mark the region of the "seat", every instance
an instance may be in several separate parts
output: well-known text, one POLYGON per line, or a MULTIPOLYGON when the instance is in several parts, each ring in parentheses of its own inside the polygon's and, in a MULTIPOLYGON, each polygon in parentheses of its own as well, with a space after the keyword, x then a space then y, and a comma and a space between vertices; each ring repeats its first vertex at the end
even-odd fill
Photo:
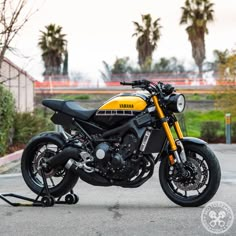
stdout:
POLYGON ((44 99, 42 102, 43 105, 55 111, 57 111, 68 115, 85 121, 90 119, 95 113, 98 110, 96 109, 86 109, 80 106, 77 102, 73 101, 68 101, 57 99, 44 99))

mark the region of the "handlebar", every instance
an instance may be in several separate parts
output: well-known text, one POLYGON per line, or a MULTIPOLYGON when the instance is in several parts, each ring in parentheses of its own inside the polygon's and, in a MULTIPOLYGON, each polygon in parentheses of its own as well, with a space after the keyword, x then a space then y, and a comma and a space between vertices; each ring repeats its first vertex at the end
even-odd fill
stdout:
POLYGON ((134 86, 145 85, 149 85, 151 82, 147 80, 135 80, 137 81, 127 82, 124 81, 119 83, 122 85, 127 85, 134 86))
POLYGON ((130 82, 127 82, 123 81, 119 83, 122 85, 128 85, 133 87, 134 88, 139 88, 144 89, 152 93, 153 91, 158 93, 161 94, 163 93, 167 95, 171 94, 175 89, 172 85, 168 84, 164 84, 161 82, 156 83, 158 84, 154 84, 154 83, 147 80, 138 80, 130 82))

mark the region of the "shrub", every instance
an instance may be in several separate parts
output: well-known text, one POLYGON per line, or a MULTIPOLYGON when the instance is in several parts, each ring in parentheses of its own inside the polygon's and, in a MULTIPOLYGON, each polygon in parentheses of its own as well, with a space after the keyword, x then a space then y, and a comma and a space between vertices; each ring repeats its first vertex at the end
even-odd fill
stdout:
POLYGON ((201 96, 197 93, 194 93, 193 97, 192 95, 192 100, 197 101, 201 100, 201 96))
POLYGON ((15 113, 14 104, 14 100, 12 95, 11 92, 10 92, 1 85, 0 86, 0 156, 4 155, 6 152, 10 139, 10 134, 13 129, 14 113, 15 113))
POLYGON ((26 112, 27 113, 17 113, 15 117, 14 126, 15 131, 13 140, 15 145, 16 144, 24 144, 28 142, 30 138, 31 138, 35 135, 41 132, 50 130, 54 129, 52 124, 48 119, 41 116, 26 112))
POLYGON ((218 136, 217 134, 219 129, 220 129, 221 124, 219 123, 221 122, 215 121, 209 121, 205 122, 202 122, 201 127, 201 137, 207 141, 208 142, 213 142, 217 140, 218 136))

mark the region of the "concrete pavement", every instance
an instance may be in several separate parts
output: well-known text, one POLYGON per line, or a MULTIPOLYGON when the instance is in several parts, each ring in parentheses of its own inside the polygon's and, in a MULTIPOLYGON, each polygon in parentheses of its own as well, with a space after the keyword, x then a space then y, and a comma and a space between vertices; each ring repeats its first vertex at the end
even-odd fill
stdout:
MULTIPOLYGON (((95 187, 79 181, 75 188, 75 192, 79 194, 80 202, 75 205, 57 205, 51 208, 27 208, 22 207, 14 208, 9 206, 0 200, 0 236, 17 235, 78 235, 99 236, 126 235, 130 236, 163 235, 167 236, 180 235, 213 235, 207 232, 201 223, 201 213, 204 207, 192 208, 186 208, 180 207, 171 202, 165 195, 161 189, 158 178, 158 168, 156 168, 154 175, 149 181, 142 186, 136 189, 127 189, 116 187, 95 187)), ((232 209, 236 217, 236 190, 235 186, 236 182, 236 145, 215 144, 217 145, 210 145, 218 157, 222 170, 222 181, 219 190, 211 201, 222 201, 227 203, 232 209)), ((0 175, 0 192, 8 192, 12 191, 29 196, 34 196, 25 184, 19 172, 19 168, 14 170, 19 173, 0 175)), ((235 235, 236 229, 236 225, 234 221, 233 227, 223 235, 235 235)))

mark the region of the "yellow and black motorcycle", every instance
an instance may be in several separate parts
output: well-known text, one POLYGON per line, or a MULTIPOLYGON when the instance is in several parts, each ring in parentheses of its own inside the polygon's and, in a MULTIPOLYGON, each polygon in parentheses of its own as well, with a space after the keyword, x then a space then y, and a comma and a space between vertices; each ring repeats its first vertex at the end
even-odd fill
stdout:
POLYGON ((62 126, 61 132, 46 132, 38 135, 31 139, 25 148, 22 158, 21 167, 24 180, 32 191, 43 196, 48 192, 53 197, 60 197, 72 190, 79 178, 90 184, 98 186, 119 186, 127 188, 135 188, 140 186, 148 180, 153 174, 155 166, 160 160, 159 177, 161 187, 170 200, 182 206, 199 206, 209 201, 215 194, 219 186, 221 175, 219 163, 215 155, 204 141, 196 138, 184 137, 179 124, 174 113, 184 112, 185 104, 185 99, 184 95, 176 93, 174 87, 160 82, 156 84, 146 80, 128 82, 121 82, 122 85, 129 85, 133 87, 148 91, 148 95, 140 93, 128 93, 120 94, 108 100, 99 109, 84 109, 77 102, 51 99, 42 100, 43 105, 55 111, 51 119, 53 123, 62 126), (173 137, 171 129, 173 127, 176 133, 177 140, 173 137))

